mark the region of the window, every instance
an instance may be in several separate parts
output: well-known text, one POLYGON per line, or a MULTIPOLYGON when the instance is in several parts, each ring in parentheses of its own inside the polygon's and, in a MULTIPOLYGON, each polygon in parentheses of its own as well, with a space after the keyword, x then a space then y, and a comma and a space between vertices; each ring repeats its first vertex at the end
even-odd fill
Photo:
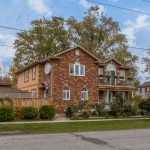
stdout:
POLYGON ((81 91, 81 100, 88 100, 88 92, 87 88, 83 88, 81 91))
POLYGON ((115 77, 116 73, 116 66, 112 64, 108 64, 106 68, 106 77, 107 75, 106 80, 106 84, 111 85, 116 85, 116 81, 115 77))
POLYGON ((147 93, 147 87, 145 87, 145 93, 147 93))
POLYGON ((76 50, 75 53, 76 56, 79 56, 80 55, 80 51, 78 50, 76 50))
POLYGON ((142 88, 140 86, 140 93, 142 93, 142 88))
POLYGON ((32 98, 36 98, 36 92, 37 94, 36 89, 32 89, 31 92, 31 94, 32 98))
POLYGON ((70 100, 70 89, 67 87, 66 86, 63 90, 63 95, 62 93, 63 99, 64 100, 70 100))
POLYGON ((25 82, 29 80, 29 70, 26 70, 24 73, 24 80, 25 82))
POLYGON ((36 77, 36 67, 33 67, 32 70, 32 79, 35 79, 36 77))
POLYGON ((120 70, 120 77, 123 77, 125 80, 125 70, 120 70))
POLYGON ((101 66, 99 69, 99 75, 103 75, 103 68, 101 66))
POLYGON ((69 71, 70 75, 81 76, 85 76, 85 65, 80 64, 79 62, 75 62, 73 65, 73 63, 69 64, 69 71))
POLYGON ((85 65, 80 65, 80 75, 85 76, 85 65))

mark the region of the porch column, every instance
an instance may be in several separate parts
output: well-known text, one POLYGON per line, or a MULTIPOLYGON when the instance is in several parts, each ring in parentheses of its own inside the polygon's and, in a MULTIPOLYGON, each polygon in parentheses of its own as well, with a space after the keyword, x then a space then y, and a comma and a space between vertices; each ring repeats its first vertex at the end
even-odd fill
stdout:
POLYGON ((132 99, 134 96, 134 91, 132 89, 132 99))
POLYGON ((110 102, 109 101, 109 90, 107 90, 106 93, 106 103, 110 102))

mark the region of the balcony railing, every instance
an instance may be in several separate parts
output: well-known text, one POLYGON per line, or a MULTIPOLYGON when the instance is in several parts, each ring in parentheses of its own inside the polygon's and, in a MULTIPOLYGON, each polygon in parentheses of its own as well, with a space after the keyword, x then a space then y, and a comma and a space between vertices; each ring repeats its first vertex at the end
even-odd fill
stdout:
POLYGON ((0 97, 8 97, 17 99, 21 98, 19 99, 23 99, 28 98, 26 99, 31 98, 32 98, 31 94, 29 93, 0 93, 0 97))
POLYGON ((131 77, 127 77, 124 79, 123 77, 113 76, 115 77, 111 76, 106 76, 100 75, 99 78, 99 85, 103 85, 118 86, 133 87, 134 85, 133 86, 133 81, 131 77))

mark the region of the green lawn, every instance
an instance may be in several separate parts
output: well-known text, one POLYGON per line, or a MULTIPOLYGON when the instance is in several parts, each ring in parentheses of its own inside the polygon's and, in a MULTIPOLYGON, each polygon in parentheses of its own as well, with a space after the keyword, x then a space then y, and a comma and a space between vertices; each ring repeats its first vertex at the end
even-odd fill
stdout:
POLYGON ((0 125, 0 131, 11 131, 20 130, 27 131, 33 133, 51 133, 66 132, 70 132, 95 131, 110 130, 129 129, 146 128, 150 128, 150 119, 146 119, 148 120, 124 120, 106 121, 97 121, 79 122, 70 122, 46 123, 41 123, 31 124, 33 123, 25 124, 18 124, 0 125))

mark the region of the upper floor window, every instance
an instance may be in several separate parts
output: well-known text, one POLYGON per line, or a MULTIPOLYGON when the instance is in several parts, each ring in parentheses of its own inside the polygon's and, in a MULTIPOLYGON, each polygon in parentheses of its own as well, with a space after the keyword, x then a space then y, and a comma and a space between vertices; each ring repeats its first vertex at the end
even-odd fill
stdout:
POLYGON ((79 56, 80 55, 80 51, 78 50, 76 50, 75 53, 76 56, 79 56))
POLYGON ((81 76, 85 76, 85 65, 80 64, 79 62, 75 62, 73 65, 73 63, 69 64, 69 73, 70 75, 81 76))
POLYGON ((29 70, 26 70, 24 73, 24 80, 25 82, 29 80, 29 70))
POLYGON ((36 67, 33 67, 32 70, 32 78, 35 79, 36 77, 36 67))
POLYGON ((120 75, 118 75, 122 78, 119 78, 124 80, 125 78, 125 70, 120 70, 120 75))
POLYGON ((99 69, 99 75, 103 75, 103 68, 101 66, 99 69))
POLYGON ((63 90, 62 96, 63 98, 63 100, 70 100, 70 89, 67 87, 66 86, 63 90))
POLYGON ((84 87, 81 91, 81 100, 88 100, 88 92, 87 88, 84 87))

